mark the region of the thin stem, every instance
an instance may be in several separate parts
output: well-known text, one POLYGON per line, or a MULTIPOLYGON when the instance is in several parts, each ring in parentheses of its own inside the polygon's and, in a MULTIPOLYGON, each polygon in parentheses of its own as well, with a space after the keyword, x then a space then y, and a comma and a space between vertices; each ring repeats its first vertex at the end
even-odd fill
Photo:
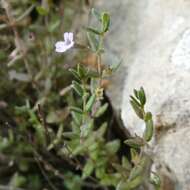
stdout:
MULTIPOLYGON (((31 5, 23 14, 16 19, 15 20, 15 21, 14 25, 18 25, 16 24, 18 23, 30 14, 33 9, 34 9, 35 5, 31 5)), ((5 24, 1 24, 0 26, 0 30, 3 29, 7 28, 8 27, 12 27, 12 25, 5 24)))
POLYGON ((86 117, 86 108, 87 96, 87 92, 86 85, 87 85, 85 80, 82 81, 82 85, 84 93, 82 100, 83 98, 83 112, 82 123, 83 125, 86 117))
POLYGON ((98 68, 99 78, 100 76, 99 81, 99 86, 101 89, 102 79, 102 75, 101 62, 101 54, 98 54, 98 68))
POLYGON ((16 23, 15 18, 11 15, 12 11, 11 6, 9 1, 4 0, 0 1, 2 2, 2 7, 5 9, 10 25, 12 28, 15 38, 15 45, 17 49, 18 47, 18 50, 21 56, 21 58, 23 58, 25 66, 27 71, 30 76, 31 80, 32 78, 32 73, 29 66, 28 62, 25 57, 27 50, 27 49, 24 43, 21 39, 19 35, 18 31, 15 24, 16 23))
POLYGON ((50 186, 53 190, 58 190, 53 184, 50 180, 48 176, 47 176, 45 171, 43 169, 40 163, 40 161, 36 156, 35 159, 39 167, 39 169, 40 169, 42 174, 50 186))
POLYGON ((48 127, 46 121, 45 116, 41 108, 41 106, 42 105, 38 104, 38 113, 40 120, 40 121, 42 124, 45 130, 46 138, 47 141, 50 141, 50 133, 49 135, 48 127))
POLYGON ((104 35, 102 35, 104 34, 100 35, 100 40, 98 49, 96 53, 97 59, 97 71, 99 75, 100 79, 99 80, 99 85, 101 88, 102 78, 102 56, 101 58, 102 51, 101 53, 103 45, 103 41, 104 35))
MULTIPOLYGON (((55 168, 41 157, 34 149, 34 152, 36 156, 35 158, 37 162, 42 173, 48 182, 50 186, 51 185, 52 188, 57 190, 56 188, 49 179, 49 178, 46 174, 40 163, 41 161, 43 164, 45 169, 51 172, 52 172, 58 177, 63 180, 68 180, 71 178, 68 176, 64 175, 60 173, 60 171, 55 168)), ((96 189, 101 187, 104 188, 95 178, 91 177, 89 177, 93 182, 94 180, 94 183, 86 182, 81 181, 80 184, 83 186, 90 187, 96 189)), ((82 170, 82 166, 78 160, 77 161, 77 166, 80 166, 81 171, 82 170)))

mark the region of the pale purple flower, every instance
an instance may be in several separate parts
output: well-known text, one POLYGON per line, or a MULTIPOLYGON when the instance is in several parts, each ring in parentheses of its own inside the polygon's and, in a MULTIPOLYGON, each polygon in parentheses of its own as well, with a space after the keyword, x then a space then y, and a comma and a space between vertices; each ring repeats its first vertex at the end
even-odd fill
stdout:
POLYGON ((64 35, 64 41, 60 41, 56 42, 55 47, 56 48, 55 51, 59 53, 62 53, 66 51, 74 46, 73 35, 73 33, 71 32, 65 32, 64 35))

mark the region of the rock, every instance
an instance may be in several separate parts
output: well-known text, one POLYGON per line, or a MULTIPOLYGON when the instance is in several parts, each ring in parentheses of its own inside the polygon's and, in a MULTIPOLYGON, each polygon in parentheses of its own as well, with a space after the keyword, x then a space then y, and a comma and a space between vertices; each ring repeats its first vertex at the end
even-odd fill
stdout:
POLYGON ((159 140, 159 142, 154 149, 157 159, 161 160, 163 163, 167 163, 167 168, 171 169, 174 173, 176 176, 179 183, 178 184, 178 189, 181 190, 190 190, 190 165, 189 167, 190 159, 190 153, 189 149, 190 143, 190 132, 189 127, 188 127, 175 131, 176 132, 172 131, 169 132, 159 140))
POLYGON ((131 127, 136 126, 137 131, 143 131, 143 125, 137 121, 135 114, 133 114, 130 106, 129 105, 129 94, 131 94, 133 88, 138 88, 142 85, 145 89, 148 97, 148 104, 147 108, 149 109, 159 116, 157 120, 165 123, 161 123, 158 125, 164 125, 168 127, 176 125, 177 126, 183 125, 189 122, 189 118, 187 117, 189 108, 188 96, 189 84, 188 86, 189 75, 187 67, 188 57, 187 47, 184 43, 188 37, 190 23, 188 23, 188 14, 187 14, 190 3, 182 1, 167 1, 155 0, 148 3, 146 9, 138 11, 142 13, 142 20, 137 28, 139 36, 136 40, 136 47, 134 59, 130 64, 130 66, 126 80, 122 106, 122 117, 127 127, 131 127), (176 65, 177 59, 182 61, 178 61, 178 65, 176 65), (181 52, 185 49, 184 53, 181 52), (186 62, 183 61, 187 58, 186 62))
MULTIPOLYGON (((133 89, 143 86, 147 94, 148 103, 147 104, 146 109, 153 113, 156 127, 156 137, 155 139, 156 147, 154 151, 155 155, 159 157, 160 161, 165 163, 175 175, 179 183, 181 189, 187 190, 190 189, 190 180, 189 176, 190 168, 190 159, 189 150, 190 142, 188 137, 190 122, 190 64, 190 15, 189 11, 190 5, 189 1, 170 0, 166 1, 162 0, 153 0, 151 1, 146 1, 146 6, 142 7, 138 7, 139 1, 133 1, 133 8, 137 9, 140 15, 138 26, 134 29, 136 34, 136 39, 133 43, 132 47, 137 47, 132 52, 133 59, 127 59, 125 64, 129 66, 124 89, 122 107, 122 116, 125 126, 129 129, 131 133, 141 135, 143 134, 144 126, 142 122, 136 116, 129 104, 129 95, 133 93, 133 89)), ((131 25, 134 23, 127 23, 131 25)))
POLYGON ((147 110, 153 112, 156 129, 155 145, 154 147, 155 156, 159 158, 160 163, 165 163, 166 167, 169 167, 176 177, 179 185, 178 189, 186 190, 190 190, 190 157, 189 153, 190 139, 190 84, 190 17, 190 1, 178 0, 143 0, 145 1, 137 0, 110 0, 108 4, 106 1, 98 1, 98 6, 102 9, 106 9, 112 14, 112 27, 108 35, 107 48, 114 54, 119 54, 123 60, 123 66, 116 76, 115 81, 109 93, 117 109, 121 108, 122 114, 122 118, 127 129, 134 134, 142 135, 144 128, 143 122, 139 120, 133 111, 129 103, 129 95, 133 93, 133 89, 143 86, 146 92, 148 101, 146 107, 147 110), (121 95, 124 84, 123 99, 121 95), (125 83, 122 81, 125 77, 125 83))
POLYGON ((122 94, 124 86, 124 81, 126 77, 127 73, 127 68, 134 58, 134 54, 136 49, 135 45, 137 38, 137 33, 136 29, 137 29, 139 24, 141 16, 138 11, 146 5, 146 1, 139 1, 135 3, 129 0, 109 0, 109 2, 101 0, 95 2, 97 10, 108 11, 111 16, 111 24, 110 29, 106 36, 106 48, 108 53, 105 56, 105 63, 117 63, 121 58, 122 63, 118 71, 114 75, 111 81, 111 85, 110 85, 108 90, 108 94, 112 101, 113 106, 117 110, 121 110, 122 100, 122 94))

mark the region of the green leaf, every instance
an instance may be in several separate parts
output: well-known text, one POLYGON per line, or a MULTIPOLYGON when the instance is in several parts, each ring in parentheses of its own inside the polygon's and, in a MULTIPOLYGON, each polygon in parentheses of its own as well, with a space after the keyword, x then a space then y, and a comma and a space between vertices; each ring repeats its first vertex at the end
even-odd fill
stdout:
POLYGON ((148 142, 152 139, 153 133, 153 124, 154 126, 153 122, 152 118, 147 121, 146 122, 146 128, 144 134, 144 139, 148 142))
POLYGON ((82 154, 84 152, 84 148, 86 148, 81 144, 80 144, 72 151, 72 155, 76 156, 77 155, 82 154))
POLYGON ((108 107, 108 103, 105 103, 103 106, 99 107, 99 108, 95 113, 95 117, 97 118, 103 115, 107 109, 108 107))
POLYGON ((139 118, 143 119, 144 117, 143 109, 140 107, 139 106, 134 100, 130 100, 130 104, 131 104, 135 112, 139 118))
POLYGON ((26 114, 28 112, 28 108, 24 105, 25 106, 15 106, 15 110, 16 114, 21 115, 22 114, 26 114))
POLYGON ((145 155, 142 155, 138 164, 131 170, 129 178, 131 180, 135 178, 140 175, 144 177, 145 179, 148 175, 149 177, 149 171, 151 163, 151 161, 150 157, 144 154, 145 155))
POLYGON ((64 175, 67 180, 64 180, 64 187, 66 187, 61 189, 64 190, 62 189, 66 190, 64 189, 69 190, 82 190, 83 183, 82 185, 81 181, 82 183, 81 177, 77 174, 73 172, 69 171, 65 171, 67 172, 64 172, 64 175))
POLYGON ((91 11, 92 15, 96 17, 98 21, 101 21, 101 16, 99 12, 94 8, 92 8, 91 11))
POLYGON ((88 147, 88 148, 90 152, 93 152, 97 150, 99 146, 99 143, 97 142, 95 142, 88 147))
POLYGON ((77 112, 75 113, 83 114, 83 110, 77 107, 71 106, 70 109, 70 111, 77 112))
POLYGON ((137 188, 138 187, 143 183, 144 179, 143 175, 140 175, 138 176, 132 180, 127 183, 126 185, 127 189, 125 190, 133 190, 137 188))
POLYGON ((117 184, 116 189, 117 190, 124 190, 126 185, 126 181, 124 182, 125 181, 121 181, 117 184))
POLYGON ((91 159, 88 159, 88 160, 83 169, 82 178, 83 179, 84 179, 92 174, 92 173, 94 169, 94 164, 91 159))
POLYGON ((89 155, 91 159, 97 161, 99 157, 99 150, 98 149, 94 151, 90 151, 89 155))
POLYGON ((86 73, 87 73, 86 69, 84 68, 85 67, 80 64, 78 64, 77 67, 77 72, 80 78, 82 78, 86 77, 86 73))
POLYGON ((46 138, 45 131, 44 127, 40 124, 38 125, 33 125, 33 128, 34 126, 36 133, 36 137, 38 138, 36 138, 39 143, 40 144, 44 146, 46 146, 46 138))
POLYGON ((11 147, 11 144, 8 138, 0 136, 0 151, 3 151, 7 149, 7 147, 8 149, 10 145, 11 147))
POLYGON ((118 61, 120 62, 114 64, 110 66, 110 69, 113 71, 111 72, 116 72, 122 63, 122 60, 118 61))
POLYGON ((101 32, 105 32, 104 33, 108 31, 110 24, 110 15, 107 13, 103 13, 102 16, 101 21, 102 19, 102 29, 103 31, 101 32))
POLYGON ((135 163, 139 160, 139 156, 137 150, 133 148, 131 148, 130 151, 131 159, 133 163, 135 163))
POLYGON ((90 32, 87 32, 87 37, 89 42, 90 48, 91 46, 92 51, 96 52, 98 49, 98 41, 94 33, 90 32))
POLYGON ((121 176, 123 173, 126 177, 127 172, 125 168, 119 163, 112 163, 113 168, 115 168, 119 174, 120 172, 121 176))
POLYGON ((139 99, 138 92, 135 88, 134 90, 134 94, 137 99, 139 99))
POLYGON ((64 132, 61 134, 65 137, 73 139, 71 138, 75 138, 79 135, 75 132, 64 132))
POLYGON ((141 107, 141 105, 137 99, 135 97, 131 96, 130 95, 131 101, 134 101, 136 105, 139 105, 137 106, 141 107))
POLYGON ((132 166, 131 165, 131 164, 126 156, 123 156, 122 159, 122 165, 125 169, 130 170, 132 166))
POLYGON ((94 104, 96 99, 96 95, 94 93, 89 99, 87 102, 86 107, 85 107, 87 112, 91 111, 92 107, 94 104))
POLYGON ((56 135, 56 137, 53 141, 48 147, 47 149, 50 150, 56 146, 54 145, 58 145, 61 141, 63 134, 63 129, 64 131, 63 125, 60 125, 58 131, 56 135))
POLYGON ((124 143, 134 148, 139 148, 143 146, 145 145, 143 144, 145 144, 143 139, 139 137, 133 137, 135 138, 131 138, 124 141, 124 143))
POLYGON ((7 56, 6 53, 0 50, 0 60, 2 60, 6 59, 7 56))
POLYGON ((145 105, 146 101, 146 97, 143 87, 141 87, 139 93, 138 91, 138 96, 140 101, 143 106, 145 105))
POLYGON ((151 112, 147 112, 145 115, 145 121, 151 120, 152 118, 152 113, 151 112))
POLYGON ((143 175, 143 168, 140 166, 138 165, 132 169, 130 174, 129 179, 131 181, 135 179, 137 177, 143 175))
POLYGON ((9 129, 11 130, 8 130, 8 135, 9 143, 12 144, 13 144, 15 139, 13 130, 9 129))
POLYGON ((104 122, 96 132, 99 136, 100 137, 101 137, 105 134, 107 127, 108 126, 106 122, 104 122))
POLYGON ((75 81, 72 81, 72 86, 75 91, 78 95, 82 97, 84 92, 83 93, 83 89, 79 83, 75 81))
POLYGON ((76 73, 78 72, 73 69, 69 69, 69 70, 73 75, 76 79, 81 80, 81 79, 78 73, 76 73))
POLYGON ((51 22, 49 26, 48 27, 49 32, 51 32, 51 33, 57 30, 61 23, 61 21, 59 18, 58 20, 51 22))
POLYGON ((150 179, 150 183, 154 185, 155 186, 155 190, 161 190, 161 180, 159 176, 159 175, 154 172, 152 172, 150 179))
POLYGON ((29 164, 27 160, 24 159, 20 159, 18 164, 19 170, 23 172, 27 172, 29 168, 29 164))
POLYGON ((143 176, 139 176, 134 179, 130 181, 123 181, 119 182, 116 188, 116 190, 134 190, 142 184, 144 179, 143 176))
POLYGON ((48 10, 41 6, 37 6, 36 9, 39 14, 43 16, 46 16, 48 14, 48 10))
POLYGON ((113 155, 117 152, 120 147, 120 141, 118 140, 113 140, 113 141, 106 143, 105 147, 109 155, 113 155))
POLYGON ((94 71, 90 70, 92 71, 89 70, 87 74, 88 74, 88 77, 92 79, 93 78, 98 78, 99 76, 100 75, 96 72, 98 71, 94 71))
POLYGON ((92 119, 89 121, 85 121, 87 122, 80 127, 81 133, 80 135, 82 139, 84 137, 88 137, 88 136, 92 130, 94 125, 94 120, 92 119))
POLYGON ((78 126, 82 125, 81 124, 82 119, 82 115, 79 113, 75 112, 71 112, 74 123, 78 126))
POLYGON ((27 181, 26 177, 17 173, 15 173, 11 179, 10 184, 13 188, 14 190, 14 187, 20 187, 24 185, 24 183, 25 185, 27 181))
POLYGON ((95 173, 97 178, 103 178, 104 177, 106 172, 105 171, 105 167, 101 166, 102 167, 96 167, 95 173))
POLYGON ((118 173, 114 174, 107 174, 102 177, 101 178, 101 184, 105 186, 116 186, 118 184, 118 180, 120 177, 118 173))
POLYGON ((87 26, 86 30, 97 35, 101 35, 101 32, 100 32, 96 29, 88 27, 87 26))

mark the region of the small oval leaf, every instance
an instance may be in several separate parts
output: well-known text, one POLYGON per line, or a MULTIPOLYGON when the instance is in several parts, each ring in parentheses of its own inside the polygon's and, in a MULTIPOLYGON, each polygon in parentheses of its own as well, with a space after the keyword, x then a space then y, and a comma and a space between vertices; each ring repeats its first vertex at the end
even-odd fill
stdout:
POLYGON ((86 110, 87 112, 91 111, 92 107, 94 104, 96 99, 96 95, 94 93, 89 99, 86 105, 86 110))

